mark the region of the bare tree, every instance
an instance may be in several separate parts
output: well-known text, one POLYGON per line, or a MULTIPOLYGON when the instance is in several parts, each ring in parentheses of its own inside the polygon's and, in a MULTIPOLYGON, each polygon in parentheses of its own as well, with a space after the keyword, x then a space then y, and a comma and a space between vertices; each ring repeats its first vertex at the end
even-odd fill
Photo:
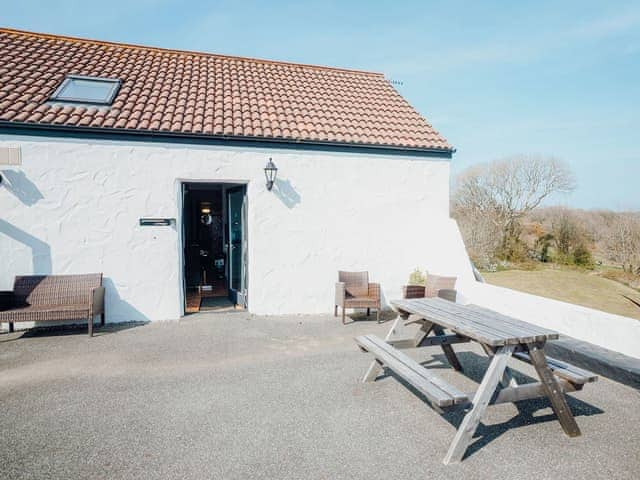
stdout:
POLYGON ((584 235, 580 230, 578 225, 571 210, 564 208, 556 209, 555 215, 551 219, 551 232, 556 249, 560 255, 567 257, 570 254, 572 249, 578 244, 582 242, 584 235))
POLYGON ((575 188, 574 177, 567 165, 554 157, 532 156, 519 155, 485 164, 470 167, 458 176, 453 198, 454 212, 462 212, 464 216, 476 219, 490 219, 501 232, 501 246, 505 257, 512 257, 514 244, 518 243, 520 232, 520 219, 537 207, 548 197, 554 193, 569 192, 575 188))
POLYGON ((611 216, 606 235, 606 249, 609 259, 621 265, 623 270, 640 274, 640 217, 636 214, 629 212, 621 212, 611 216))
POLYGON ((487 268, 494 263, 496 251, 500 245, 501 233, 494 219, 487 216, 476 216, 471 212, 467 212, 454 208, 453 215, 458 222, 469 255, 478 267, 487 268))

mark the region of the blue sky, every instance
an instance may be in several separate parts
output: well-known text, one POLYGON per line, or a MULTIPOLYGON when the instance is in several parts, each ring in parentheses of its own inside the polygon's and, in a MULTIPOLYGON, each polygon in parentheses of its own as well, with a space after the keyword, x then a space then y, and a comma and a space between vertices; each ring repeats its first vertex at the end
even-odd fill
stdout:
POLYGON ((403 84, 397 88, 458 149, 451 163, 455 174, 471 164, 522 153, 554 155, 568 162, 577 176, 578 189, 553 201, 582 208, 640 209, 640 2, 588 1, 485 2, 429 1, 365 1, 341 2, 227 1, 177 2, 141 0, 77 1, 31 1, 5 2, 0 13, 0 24, 7 27, 158 46, 379 71, 403 84))

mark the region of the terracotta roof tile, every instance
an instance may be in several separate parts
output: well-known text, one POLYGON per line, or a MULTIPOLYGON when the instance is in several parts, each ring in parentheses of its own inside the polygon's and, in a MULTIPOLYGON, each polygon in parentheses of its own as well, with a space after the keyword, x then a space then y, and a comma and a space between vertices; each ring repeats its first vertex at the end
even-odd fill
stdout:
POLYGON ((187 133, 345 143, 447 150, 451 148, 445 139, 405 101, 381 74, 324 67, 128 45, 25 32, 0 28, 0 119, 4 121, 187 133), (68 74, 118 78, 122 83, 112 106, 99 108, 49 102, 49 98, 68 74))

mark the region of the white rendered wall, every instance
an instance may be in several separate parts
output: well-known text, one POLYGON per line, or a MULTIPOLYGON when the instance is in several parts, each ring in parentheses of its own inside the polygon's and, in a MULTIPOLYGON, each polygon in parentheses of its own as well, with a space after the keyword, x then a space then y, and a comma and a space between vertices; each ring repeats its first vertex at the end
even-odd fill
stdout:
POLYGON ((561 333, 635 358, 640 358, 640 321, 630 318, 555 300, 478 282, 461 282, 462 296, 461 303, 473 303, 561 333))
POLYGON ((304 150, 268 149, 6 136, 0 136, 0 146, 19 145, 23 151, 21 167, 0 167, 5 181, 0 188, 0 289, 10 289, 16 274, 104 272, 107 295, 107 321, 176 319, 182 314, 180 228, 138 226, 139 217, 179 217, 179 185, 181 181, 248 182, 249 283, 249 310, 255 314, 324 313, 332 311, 337 269, 369 270, 372 281, 380 281, 386 299, 399 298, 401 286, 416 266, 435 273, 456 275, 470 281, 473 277, 456 224, 448 218, 449 188, 449 164, 447 160, 355 153, 335 153, 304 150), (270 156, 279 168, 277 182, 272 192, 266 191, 263 168, 270 156))

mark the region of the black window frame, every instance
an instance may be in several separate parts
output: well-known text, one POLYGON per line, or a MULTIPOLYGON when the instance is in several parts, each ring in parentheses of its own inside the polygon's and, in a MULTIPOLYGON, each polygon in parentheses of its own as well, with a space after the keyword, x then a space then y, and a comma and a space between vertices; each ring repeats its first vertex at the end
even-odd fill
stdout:
POLYGON ((62 82, 56 89, 50 97, 50 101, 68 103, 108 106, 112 104, 121 86, 122 82, 120 79, 112 78, 88 76, 76 75, 66 75, 64 80, 62 82), (67 85, 74 80, 80 80, 102 82, 112 84, 108 97, 102 101, 96 101, 67 97, 59 97, 67 85))

